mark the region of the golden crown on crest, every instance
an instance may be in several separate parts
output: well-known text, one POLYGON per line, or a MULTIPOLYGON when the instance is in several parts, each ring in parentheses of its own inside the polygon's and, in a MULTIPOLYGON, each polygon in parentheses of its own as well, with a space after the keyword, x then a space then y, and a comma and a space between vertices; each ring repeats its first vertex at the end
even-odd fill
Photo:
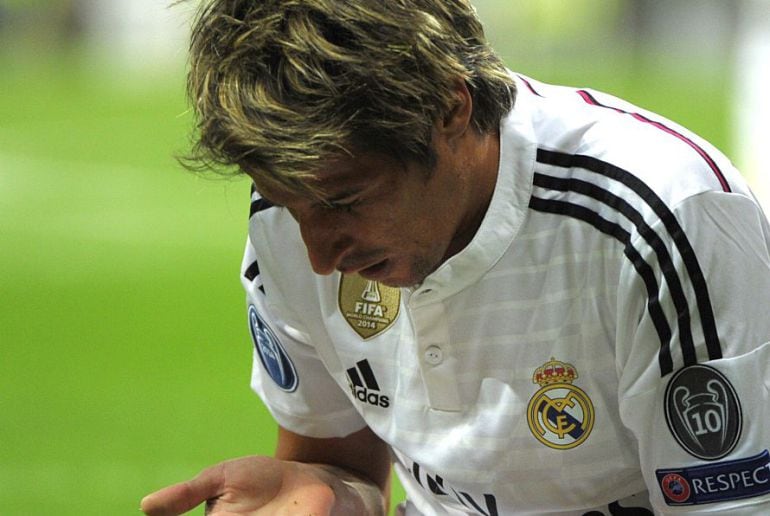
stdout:
POLYGON ((532 378, 533 383, 537 383, 542 387, 557 383, 570 383, 579 377, 574 365, 556 360, 553 356, 549 361, 536 369, 532 378))

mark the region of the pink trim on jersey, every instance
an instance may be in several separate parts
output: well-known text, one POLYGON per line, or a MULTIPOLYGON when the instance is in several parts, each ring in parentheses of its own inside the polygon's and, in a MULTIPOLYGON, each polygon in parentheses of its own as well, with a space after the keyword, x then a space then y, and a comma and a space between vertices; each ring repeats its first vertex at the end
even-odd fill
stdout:
POLYGON ((517 75, 517 76, 527 87, 530 91, 532 93, 537 96, 542 97, 544 96, 542 95, 535 90, 530 82, 522 76, 521 75, 517 75))
POLYGON ((578 90, 577 92, 586 103, 596 106, 609 109, 620 113, 629 115, 641 122, 649 124, 677 138, 687 144, 693 149, 703 158, 714 173, 718 180, 724 192, 731 192, 731 189, 721 170, 712 158, 698 145, 693 141, 684 135, 670 128, 659 122, 650 119, 639 113, 632 113, 615 107, 602 104, 595 99, 590 93, 584 90, 578 90))

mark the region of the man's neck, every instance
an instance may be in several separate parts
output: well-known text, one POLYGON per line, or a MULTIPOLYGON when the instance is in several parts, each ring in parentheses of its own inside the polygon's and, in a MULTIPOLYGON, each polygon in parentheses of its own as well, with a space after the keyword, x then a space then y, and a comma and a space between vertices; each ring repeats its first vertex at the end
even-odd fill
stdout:
POLYGON ((457 232, 444 257, 444 261, 458 253, 470 243, 481 225, 490 203, 495 189, 499 167, 500 138, 499 131, 492 133, 486 133, 482 135, 469 135, 472 140, 467 141, 468 154, 466 179, 468 182, 467 187, 466 216, 463 225, 459 227, 457 232))

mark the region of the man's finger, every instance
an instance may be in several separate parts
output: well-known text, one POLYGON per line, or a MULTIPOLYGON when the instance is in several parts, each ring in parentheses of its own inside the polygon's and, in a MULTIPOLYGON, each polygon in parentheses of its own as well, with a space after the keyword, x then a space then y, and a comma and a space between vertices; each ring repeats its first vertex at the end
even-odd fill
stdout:
POLYGON ((207 500, 221 495, 224 478, 222 464, 205 469, 197 476, 191 480, 170 486, 146 496, 141 502, 141 510, 149 516, 177 516, 193 509, 207 500))

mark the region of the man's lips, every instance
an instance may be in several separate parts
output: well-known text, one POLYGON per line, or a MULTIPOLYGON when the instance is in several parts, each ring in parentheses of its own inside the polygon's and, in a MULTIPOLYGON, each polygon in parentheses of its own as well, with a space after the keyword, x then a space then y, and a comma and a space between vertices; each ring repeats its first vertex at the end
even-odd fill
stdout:
POLYGON ((338 269, 344 274, 354 274, 356 273, 366 278, 375 280, 388 270, 387 269, 390 262, 388 259, 383 259, 373 263, 358 265, 346 265, 338 269))
POLYGON ((359 275, 368 279, 377 279, 386 273, 389 265, 389 260, 385 259, 375 264, 365 268, 358 271, 359 275))

